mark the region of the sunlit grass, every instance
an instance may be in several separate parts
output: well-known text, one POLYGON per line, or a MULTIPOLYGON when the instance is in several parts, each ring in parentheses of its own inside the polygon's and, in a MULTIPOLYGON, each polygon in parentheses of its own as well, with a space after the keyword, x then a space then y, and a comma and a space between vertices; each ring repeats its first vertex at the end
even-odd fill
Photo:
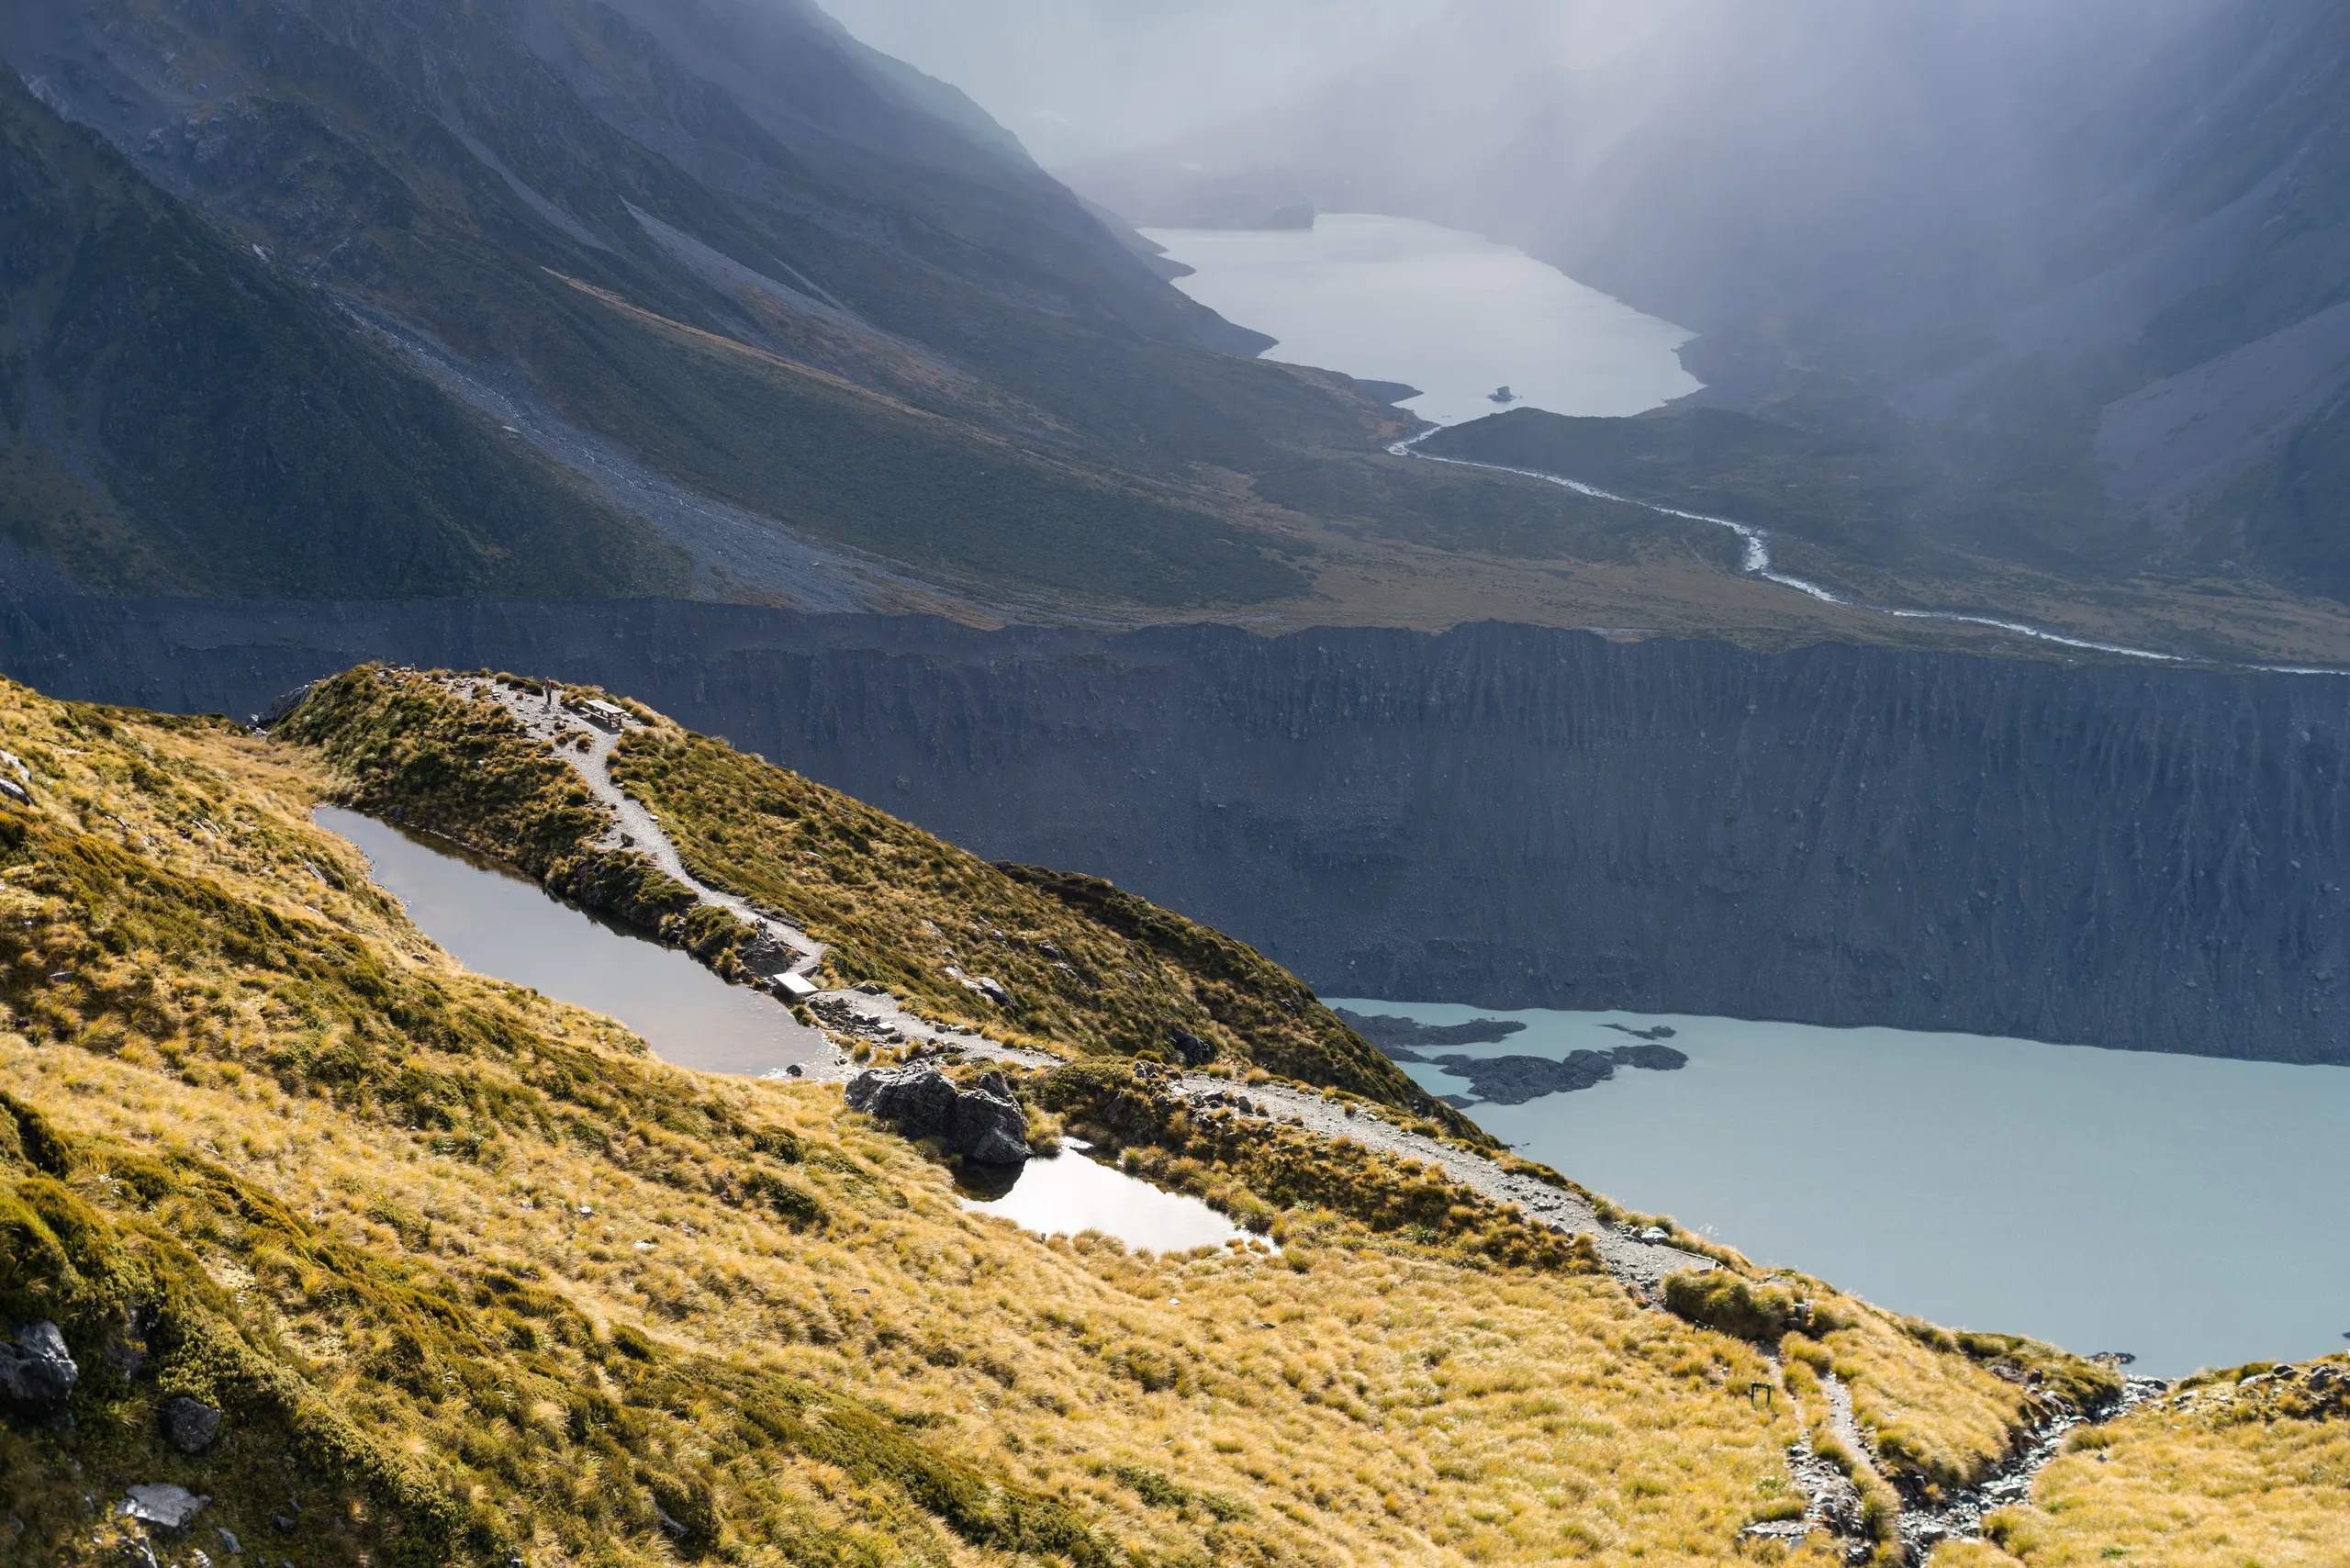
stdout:
MULTIPOLYGON (((630 1400, 688 1374, 779 1378, 889 1411, 908 1438, 1072 1510, 1102 1540, 1170 1561, 1709 1561, 1784 1490, 1788 1417, 1744 1396, 1762 1362, 1749 1347, 1637 1307, 1605 1276, 1471 1261, 1330 1215, 1302 1215, 1284 1255, 1139 1256, 1095 1237, 1048 1242, 962 1210, 946 1170, 841 1107, 836 1090, 702 1078, 659 1065, 610 1023, 457 969, 414 932, 305 812, 330 785, 301 755, 223 730, 162 729, 91 716, 60 732, 43 704, 9 691, 0 731, 19 754, 69 745, 9 858, 12 1031, 0 1036, 0 1083, 85 1148, 73 1192, 96 1213, 184 1234, 226 1312, 385 1451, 424 1468, 545 1562, 661 1560, 673 1551, 644 1498, 676 1512, 707 1496, 728 1550, 759 1562, 866 1543, 884 1560, 995 1551, 937 1525, 901 1492, 800 1451, 703 1440, 630 1400), (109 1175, 152 1155, 274 1195, 285 1218, 257 1226, 194 1194, 142 1199, 109 1175), (330 1279, 397 1279, 457 1313, 410 1353, 384 1298, 330 1279), (632 1431, 626 1462, 598 1456, 558 1367, 610 1401, 632 1431), (518 1319, 485 1280, 528 1281, 563 1310, 518 1319), (412 1357, 462 1370, 449 1397, 417 1393, 412 1357), (149 876, 139 856, 169 827, 174 877, 149 876), (763 1181, 804 1193, 815 1224, 766 1198, 763 1181), (129 825, 85 835, 80 818, 129 825)), ((10 1495, 32 1518, 52 1522, 73 1492, 48 1439, 20 1439, 10 1495)), ((71 1531, 52 1537, 62 1562, 99 1553, 71 1531)))
POLYGON ((247 1347, 235 1376, 164 1354, 158 1377, 214 1379, 242 1445, 185 1462, 153 1440, 154 1383, 116 1388, 93 1372, 91 1417, 70 1435, 11 1428, 0 1487, 51 1562, 94 1564, 117 1550, 80 1510, 84 1473, 185 1476, 260 1530, 268 1490, 299 1484, 315 1502, 287 1540, 301 1563, 397 1562, 431 1533, 396 1504, 441 1496, 458 1560, 562 1563, 1080 1561, 1178 1563, 1703 1562, 1784 1551, 1737 1543, 1743 1524, 1799 1509, 1784 1453, 1818 1408, 1803 1355, 1842 1373, 1880 1446, 1923 1475, 1972 1473, 2030 1410, 2031 1392, 1987 1369, 2071 1377, 2071 1359, 2018 1342, 1953 1343, 1805 1280, 1755 1282, 1819 1304, 1816 1335, 1742 1338, 1641 1306, 1575 1249, 1426 1168, 1305 1133, 1136 1108, 1156 1072, 1097 1060, 1034 1084, 1040 1117, 1108 1137, 1145 1175, 1207 1195, 1274 1231, 1283 1250, 1150 1257, 1098 1236, 1045 1240, 964 1209, 947 1170, 817 1086, 702 1077, 662 1065, 614 1023, 461 969, 430 944, 307 812, 342 782, 310 752, 212 725, 77 711, 0 685, 0 744, 28 761, 37 808, 0 812, 0 1085, 79 1151, 62 1182, 0 1137, 0 1190, 55 1218, 79 1275, 42 1265, 0 1282, 13 1315, 119 1312, 131 1289, 158 1293, 193 1343, 247 1347), (300 1420, 253 1405, 263 1383, 300 1392, 300 1420), (1766 1347, 1798 1356, 1774 1395, 1766 1347))
MULTIPOLYGON (((2131 1562, 2175 1568, 2335 1568, 2350 1559, 2350 1406, 2340 1395, 2311 1396, 2305 1369, 2294 1383, 2238 1381, 2234 1373, 2191 1381, 2176 1398, 2149 1405, 2101 1428, 2080 1433, 2039 1479, 2028 1506, 2004 1510, 1986 1522, 1993 1546, 1936 1554, 1933 1568, 1981 1568, 2020 1561, 2033 1568, 2131 1562)), ((2350 1374, 2350 1359, 2334 1356, 2322 1364, 2350 1374)))

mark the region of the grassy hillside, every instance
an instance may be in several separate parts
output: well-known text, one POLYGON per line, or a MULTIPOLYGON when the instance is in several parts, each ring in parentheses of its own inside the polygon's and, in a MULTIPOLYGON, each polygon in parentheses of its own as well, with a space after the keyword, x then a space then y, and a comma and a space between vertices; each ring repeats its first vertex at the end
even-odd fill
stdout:
POLYGON ((81 1475, 187 1482, 249 1548, 308 1562, 1202 1562, 1551 1556, 1558 1541, 1673 1540, 1702 1555, 1773 1495, 1784 1424, 1729 1389, 1758 1364, 1736 1344, 1637 1309, 1603 1278, 1559 1270, 1497 1271, 1316 1209, 1286 1215, 1287 1254, 1147 1259, 1091 1238, 1051 1245, 959 1212, 945 1172, 841 1110, 835 1091, 701 1079, 659 1067, 612 1025, 440 959, 303 808, 331 786, 305 753, 210 728, 55 706, 7 689, 0 738, 34 766, 39 810, 4 813, 10 957, 0 1070, 9 1100, 6 1314, 55 1317, 85 1366, 73 1429, 13 1423, 0 1487, 39 1562, 109 1561, 116 1526, 90 1530, 81 1475), (190 1459, 159 1442, 155 1408, 181 1393, 227 1412, 220 1443, 190 1459), (105 1347, 125 1336, 148 1347, 135 1376, 109 1370, 105 1347))
MULTIPOLYGON (((964 1210, 948 1170, 816 1084, 706 1077, 664 1067, 612 1022, 460 968, 433 946, 308 810, 364 778, 408 780, 412 805, 555 852, 571 800, 515 760, 492 725, 368 673, 377 751, 353 727, 304 741, 255 739, 229 725, 65 705, 0 685, 0 745, 26 763, 32 804, 0 806, 0 1332, 53 1320, 82 1370, 67 1412, 0 1411, 0 1495, 13 1561, 118 1562, 130 1526, 110 1509, 128 1484, 173 1481, 211 1498, 192 1534, 156 1542, 161 1557, 228 1559, 226 1528, 253 1560, 322 1564, 1273 1563, 1843 1561, 1846 1545, 1818 1531, 1798 1549, 1741 1539, 1743 1527, 1802 1511, 1787 1447, 1806 1433, 1830 1452, 1821 1377, 1850 1386, 1882 1472, 1919 1495, 1984 1470, 2048 1395, 2085 1394, 2098 1372, 2042 1346, 1942 1334, 1799 1279, 1730 1269, 1671 1287, 1675 1313, 1642 1305, 1565 1240, 1417 1163, 1291 1126, 1252 1133, 1183 1112, 1153 1063, 1099 1056, 1029 1077, 1023 1092, 1157 1181, 1216 1194, 1281 1244, 1154 1257, 1093 1234, 1046 1240, 964 1210), (177 1397, 221 1410, 218 1439, 192 1455, 162 1440, 162 1407, 177 1397)), ((2274 1528, 2305 1529, 2330 1436, 2315 1410, 2279 1410, 2277 1424, 2144 1428, 2147 1473, 2250 1553, 2281 1534, 2232 1495, 2244 1472, 2195 1444, 2244 1444, 2309 1506, 2274 1528)), ((2103 1465, 2084 1444, 2001 1539, 2036 1562, 2074 1526, 2062 1488, 2128 1477, 2140 1428, 2121 1423, 2103 1465)), ((682 790, 699 772, 690 737, 654 731, 682 790)), ((988 912, 1045 891, 1011 878, 971 895, 988 912)), ((1893 1562, 1882 1505, 1863 1546, 1893 1562)))
POLYGON ((2341 1562, 2350 1527, 2350 1357, 2298 1365, 2261 1363, 2188 1379, 2174 1394, 2103 1428, 2078 1433, 2043 1476, 2029 1505, 2001 1511, 1986 1522, 1986 1542, 1945 1548, 1932 1558, 1933 1568, 2060 1568, 2118 1562, 2161 1563, 2177 1568, 2237 1568, 2255 1562, 2270 1568, 2341 1562))

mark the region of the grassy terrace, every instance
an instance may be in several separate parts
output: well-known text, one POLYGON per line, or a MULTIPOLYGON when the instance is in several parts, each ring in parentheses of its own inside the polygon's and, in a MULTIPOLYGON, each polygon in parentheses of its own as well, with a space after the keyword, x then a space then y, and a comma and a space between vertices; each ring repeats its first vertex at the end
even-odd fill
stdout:
POLYGON ((873 980, 944 1015, 986 1025, 1004 1016, 947 974, 950 967, 999 980, 1013 998, 1008 1019, 1026 1034, 1087 1053, 1154 1051, 1178 1062, 1186 1036, 1230 1061, 1349 1091, 1442 1119, 1447 1111, 1338 1020, 1293 977, 1241 943, 1092 878, 1020 866, 994 866, 836 791, 690 732, 665 725, 628 735, 615 756, 614 778, 661 817, 696 876, 796 917, 830 946, 829 968, 842 983, 873 980))
MULTIPOLYGON (((1787 1549, 1738 1541, 1744 1524, 1800 1511, 1785 1450, 1820 1409, 1797 1367, 1838 1370, 1887 1459, 1909 1453, 1915 1476, 1970 1474, 1998 1450, 2032 1395, 1991 1368, 2062 1381, 2081 1364, 2021 1343, 1955 1341, 1806 1282, 1754 1276, 1663 1313, 1643 1308, 1575 1249, 1424 1168, 1292 1129, 1253 1140, 1148 1111, 1158 1068, 1118 1058, 1114 1008, 1037 1016, 1034 1032, 1085 1059, 1032 1082, 1031 1096, 1122 1147, 1132 1168, 1260 1211, 1283 1249, 1145 1256, 1094 1236, 1046 1241, 961 1210, 949 1173, 818 1086, 708 1078, 665 1067, 613 1023, 464 969, 437 951, 308 811, 355 789, 361 745, 257 741, 224 724, 77 708, 0 685, 0 745, 28 764, 34 805, 0 811, 0 1329, 54 1318, 83 1366, 69 1431, 30 1417, 0 1424, 0 1504, 14 1562, 117 1562, 120 1521, 84 1509, 132 1481, 179 1481, 214 1498, 190 1543, 223 1562, 216 1523, 272 1563, 756 1563, 1698 1562, 1777 1558, 1787 1549), (181 1393, 224 1409, 219 1442, 187 1457, 160 1440, 157 1407, 181 1393), (1780 1397, 1751 1400, 1774 1349, 1790 1357, 1780 1397), (1815 1305, 1808 1326, 1779 1316, 1798 1293, 1815 1305)), ((2281 1408, 2273 1421, 2134 1417, 2061 1464, 2001 1539, 2028 1562, 2063 1562, 2102 1517, 2186 1507, 2241 1561, 2280 1562, 2341 1494, 2339 1419, 2281 1408)), ((556 777, 508 795, 499 734, 430 708, 372 734, 443 812, 478 813, 475 836, 564 861, 567 840, 515 831, 570 811, 556 777)), ((916 955, 979 925, 1051 942, 1110 990, 1109 935, 1030 880, 947 863, 978 881, 968 914, 945 873, 912 903, 859 901, 877 953, 916 955)), ((1263 1061, 1261 1040, 1200 1002, 1221 1049, 1263 1061)), ((1148 1005, 1180 1006, 1196 972, 1167 959, 1148 1005)), ((779 888, 815 924, 832 878, 779 888)), ((684 772, 708 741, 661 732, 684 772)), ((1820 1536, 1792 1560, 1837 1560, 1820 1536)))

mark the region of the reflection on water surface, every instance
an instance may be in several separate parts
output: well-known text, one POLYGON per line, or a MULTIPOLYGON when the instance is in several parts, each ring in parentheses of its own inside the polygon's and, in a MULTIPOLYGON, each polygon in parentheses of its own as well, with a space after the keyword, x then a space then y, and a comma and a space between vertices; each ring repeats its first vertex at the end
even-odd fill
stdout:
POLYGON ((1249 1236, 1200 1199, 1169 1193, 1084 1156, 1082 1141, 1064 1138, 1060 1156, 1029 1159, 999 1194, 965 1201, 968 1210, 1003 1216, 1035 1233, 1074 1235, 1091 1229, 1114 1237, 1132 1248, 1175 1253, 1249 1236))
POLYGON ((799 1025, 778 1001, 744 987, 730 986, 687 955, 555 900, 536 885, 443 839, 420 837, 331 805, 315 812, 315 821, 355 844, 366 857, 376 880, 401 900, 410 919, 445 950, 473 969, 609 1015, 638 1033, 664 1061, 699 1070, 755 1076, 832 1058, 820 1035, 799 1025))

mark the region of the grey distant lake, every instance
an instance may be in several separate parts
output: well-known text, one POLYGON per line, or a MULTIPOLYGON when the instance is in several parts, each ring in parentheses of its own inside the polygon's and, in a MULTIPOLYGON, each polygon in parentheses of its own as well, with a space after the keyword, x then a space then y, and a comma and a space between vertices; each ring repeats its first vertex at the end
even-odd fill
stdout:
POLYGON ((1454 424, 1500 411, 1488 395, 1506 384, 1523 406, 1581 416, 1629 416, 1700 388, 1673 352, 1693 334, 1603 294, 1510 246, 1427 222, 1381 215, 1323 214, 1311 230, 1149 230, 1146 235, 1197 272, 1176 286, 1228 319, 1279 339, 1268 357, 1372 379, 1407 383, 1424 393, 1403 407, 1438 424, 1454 424))
MULTIPOLYGON (((1333 1004, 1445 1025, 1486 1016, 1527 1025, 1503 1043, 1436 1047, 1436 1054, 1559 1056, 1627 1043, 1608 1024, 1669 1027, 1689 1064, 1676 1072, 1619 1068, 1610 1081, 1514 1105, 1473 1103, 1468 1113, 1499 1138, 1633 1209, 1666 1214, 1770 1265, 1799 1268, 1883 1305, 1953 1326, 2031 1334, 2083 1352, 2124 1350, 2140 1357, 2135 1372, 2166 1376, 2269 1358, 2304 1359, 2344 1349, 2350 1315, 2350 1070, 2108 1050, 1999 1038, 1666 1015, 1500 1010, 1361 1000, 1333 1004)), ((1409 1065, 1413 1079, 1437 1093, 1465 1093, 1467 1082, 1429 1065, 1409 1065)))

